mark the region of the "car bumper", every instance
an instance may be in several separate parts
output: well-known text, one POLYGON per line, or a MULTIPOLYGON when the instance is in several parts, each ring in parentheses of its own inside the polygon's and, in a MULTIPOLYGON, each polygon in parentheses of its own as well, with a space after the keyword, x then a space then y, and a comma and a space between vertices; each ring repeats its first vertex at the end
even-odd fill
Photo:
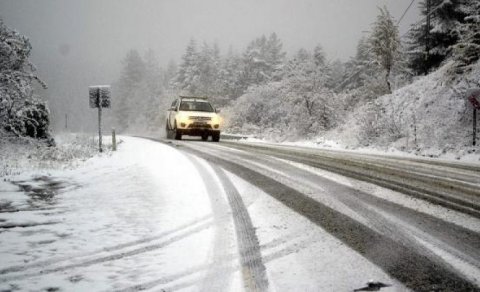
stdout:
POLYGON ((220 129, 220 124, 207 123, 203 123, 193 122, 188 123, 180 122, 177 128, 183 132, 205 132, 207 131, 218 132, 222 129, 220 129))
POLYGON ((180 129, 180 128, 176 130, 179 131, 182 135, 195 136, 211 135, 216 133, 220 133, 220 130, 209 129, 201 128, 190 128, 180 129))
POLYGON ((181 125, 178 129, 182 134, 186 135, 197 136, 201 136, 206 134, 211 135, 209 134, 220 132, 220 130, 219 125, 215 125, 208 123, 203 124, 195 123, 190 123, 186 125, 181 125), (214 127, 217 126, 217 128, 214 127))

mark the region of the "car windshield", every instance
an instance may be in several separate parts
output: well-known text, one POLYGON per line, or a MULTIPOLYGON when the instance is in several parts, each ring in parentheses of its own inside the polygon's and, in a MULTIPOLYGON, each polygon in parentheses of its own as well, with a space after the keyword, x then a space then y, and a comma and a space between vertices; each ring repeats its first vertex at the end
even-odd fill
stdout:
POLYGON ((214 112, 214 110, 212 106, 208 102, 188 101, 182 101, 180 105, 180 111, 191 111, 210 112, 214 112))

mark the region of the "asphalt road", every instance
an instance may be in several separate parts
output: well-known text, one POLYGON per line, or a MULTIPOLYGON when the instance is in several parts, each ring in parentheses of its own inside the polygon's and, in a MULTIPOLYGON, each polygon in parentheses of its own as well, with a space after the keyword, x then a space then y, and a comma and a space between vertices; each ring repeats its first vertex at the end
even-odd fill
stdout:
POLYGON ((268 279, 265 273, 264 261, 269 259, 262 258, 253 226, 241 197, 226 176, 225 171, 230 172, 258 188, 281 204, 320 227, 410 289, 417 291, 479 291, 480 255, 480 166, 427 159, 419 159, 384 156, 263 144, 232 142, 211 143, 193 140, 183 141, 152 139, 171 146, 187 154, 199 157, 205 160, 214 168, 228 195, 228 202, 216 207, 218 216, 226 216, 221 214, 227 204, 231 207, 242 268, 243 277, 249 290, 261 291, 268 289, 268 279), (433 214, 427 210, 430 205, 440 206, 444 212, 433 214), (414 199, 413 207, 401 200, 404 196, 414 199), (448 220, 450 213, 465 220, 448 220), (394 191, 392 196, 385 195, 383 189, 394 191), (330 173, 341 176, 332 179, 330 173), (348 177, 344 183, 340 177, 348 177))

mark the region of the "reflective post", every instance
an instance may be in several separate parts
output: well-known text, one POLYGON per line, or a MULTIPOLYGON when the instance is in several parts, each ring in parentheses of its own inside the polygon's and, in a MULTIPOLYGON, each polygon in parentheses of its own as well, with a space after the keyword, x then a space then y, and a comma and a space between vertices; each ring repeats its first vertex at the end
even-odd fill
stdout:
POLYGON ((102 108, 100 98, 100 89, 97 89, 97 93, 98 109, 98 123, 99 141, 99 152, 103 152, 102 145, 102 135, 101 122, 102 108))
POLYGON ((112 130, 112 151, 116 151, 117 150, 116 137, 115 129, 113 127, 112 130))
POLYGON ((473 146, 476 146, 476 139, 477 123, 476 125, 477 119, 477 110, 475 107, 473 110, 473 146))

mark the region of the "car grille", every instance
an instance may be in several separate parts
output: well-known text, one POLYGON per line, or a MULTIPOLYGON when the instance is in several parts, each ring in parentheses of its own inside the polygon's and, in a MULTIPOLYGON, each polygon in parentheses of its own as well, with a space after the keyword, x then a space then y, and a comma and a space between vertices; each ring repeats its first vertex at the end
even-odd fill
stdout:
POLYGON ((191 120, 198 121, 210 121, 211 119, 211 117, 207 117, 195 116, 189 116, 190 121, 191 120))
POLYGON ((199 124, 197 123, 193 123, 189 125, 188 128, 193 129, 211 129, 211 125, 203 123, 199 124))

